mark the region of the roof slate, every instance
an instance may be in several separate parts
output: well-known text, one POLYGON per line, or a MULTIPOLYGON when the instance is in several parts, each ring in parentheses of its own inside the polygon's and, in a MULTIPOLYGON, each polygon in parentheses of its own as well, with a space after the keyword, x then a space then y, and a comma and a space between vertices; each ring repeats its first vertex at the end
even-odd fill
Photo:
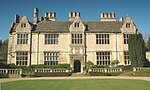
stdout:
POLYGON ((72 23, 73 22, 69 22, 57 21, 43 21, 38 23, 36 28, 36 32, 69 32, 69 28, 72 23))
POLYGON ((121 32, 120 28, 122 27, 123 23, 124 22, 114 21, 103 21, 97 22, 99 21, 92 21, 94 22, 90 21, 92 22, 84 22, 85 26, 87 26, 88 30, 87 28, 87 32, 94 32, 92 33, 96 32, 94 33, 98 32, 109 33, 113 32, 111 33, 116 32, 121 32))
MULTIPOLYGON (((120 28, 122 28, 123 24, 123 22, 117 21, 86 21, 88 22, 83 22, 83 24, 84 24, 86 28, 86 32, 89 33, 119 33, 121 32, 120 28)), ((46 20, 39 22, 36 27, 35 25, 33 29, 31 30, 34 32, 50 33, 62 33, 67 32, 65 33, 69 32, 69 28, 72 23, 73 22, 65 21, 44 21, 46 20)), ((13 24, 13 27, 11 27, 10 32, 10 33, 14 31, 15 31, 17 24, 13 24)))

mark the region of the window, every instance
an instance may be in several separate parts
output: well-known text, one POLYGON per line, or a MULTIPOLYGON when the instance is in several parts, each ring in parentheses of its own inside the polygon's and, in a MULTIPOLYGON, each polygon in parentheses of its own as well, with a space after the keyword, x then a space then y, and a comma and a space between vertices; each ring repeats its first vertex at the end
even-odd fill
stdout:
POLYGON ((72 39, 72 44, 82 44, 82 34, 78 34, 74 33, 71 35, 72 39))
POLYGON ((45 44, 58 44, 58 40, 59 34, 45 34, 45 44))
POLYGON ((17 34, 17 44, 28 44, 28 34, 17 34))
POLYGON ((124 44, 128 44, 129 34, 124 34, 124 44))
POLYGON ((26 23, 21 23, 21 28, 25 28, 26 27, 26 23))
POLYGON ((20 52, 16 52, 16 65, 21 66, 29 65, 28 64, 28 52, 18 51, 20 52))
POLYGON ((131 26, 131 24, 130 23, 126 23, 126 28, 130 28, 131 26))
POLYGON ((110 65, 110 52, 106 51, 102 51, 100 52, 96 52, 97 58, 97 65, 110 65))
POLYGON ((44 52, 44 65, 58 65, 58 57, 59 53, 57 52, 44 52))
POLYGON ((124 55, 125 65, 131 65, 131 61, 129 59, 129 52, 128 51, 124 51, 124 55))
POLYGON ((96 44, 110 44, 109 35, 110 34, 96 34, 96 44))
POLYGON ((74 23, 75 27, 79 27, 79 23, 75 23, 75 25, 74 23))

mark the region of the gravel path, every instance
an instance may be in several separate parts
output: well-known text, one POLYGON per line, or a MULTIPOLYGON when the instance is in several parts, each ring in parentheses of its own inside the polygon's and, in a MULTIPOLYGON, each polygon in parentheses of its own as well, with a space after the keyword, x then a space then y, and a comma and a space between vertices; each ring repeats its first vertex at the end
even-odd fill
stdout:
POLYGON ((143 80, 150 81, 150 77, 136 77, 122 76, 87 76, 85 77, 40 77, 36 78, 38 77, 32 78, 14 78, 0 79, 0 83, 8 82, 12 81, 23 80, 58 80, 56 79, 60 80, 64 80, 79 79, 123 79, 138 80, 143 80))

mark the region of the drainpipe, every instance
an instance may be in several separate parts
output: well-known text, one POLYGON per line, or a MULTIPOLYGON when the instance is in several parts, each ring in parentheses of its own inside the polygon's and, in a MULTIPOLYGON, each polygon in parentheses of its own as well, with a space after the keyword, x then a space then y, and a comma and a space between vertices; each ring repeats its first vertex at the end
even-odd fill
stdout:
POLYGON ((86 47, 87 49, 86 40, 86 30, 84 33, 84 44, 85 50, 84 48, 85 52, 84 50, 85 54, 84 53, 85 56, 85 69, 86 67, 87 58, 87 54, 86 47))
POLYGON ((30 39, 30 61, 29 65, 31 65, 31 61, 32 57, 31 54, 32 56, 32 32, 31 30, 30 39))
POLYGON ((116 44, 118 44, 117 39, 118 41, 117 36, 119 34, 115 33, 115 39, 116 43, 115 41, 116 45, 116 60, 118 60, 118 48, 117 50, 118 45, 116 44))
POLYGON ((37 47, 37 66, 39 62, 38 63, 39 59, 38 61, 39 57, 38 58, 39 54, 39 34, 38 32, 38 36, 37 47))

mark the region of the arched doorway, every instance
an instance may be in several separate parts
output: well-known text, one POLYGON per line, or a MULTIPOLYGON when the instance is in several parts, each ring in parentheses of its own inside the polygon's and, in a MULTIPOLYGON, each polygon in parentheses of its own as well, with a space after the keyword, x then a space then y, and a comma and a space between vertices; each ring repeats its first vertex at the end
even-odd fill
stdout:
POLYGON ((74 72, 81 72, 81 62, 78 60, 77 59, 74 63, 74 72))

